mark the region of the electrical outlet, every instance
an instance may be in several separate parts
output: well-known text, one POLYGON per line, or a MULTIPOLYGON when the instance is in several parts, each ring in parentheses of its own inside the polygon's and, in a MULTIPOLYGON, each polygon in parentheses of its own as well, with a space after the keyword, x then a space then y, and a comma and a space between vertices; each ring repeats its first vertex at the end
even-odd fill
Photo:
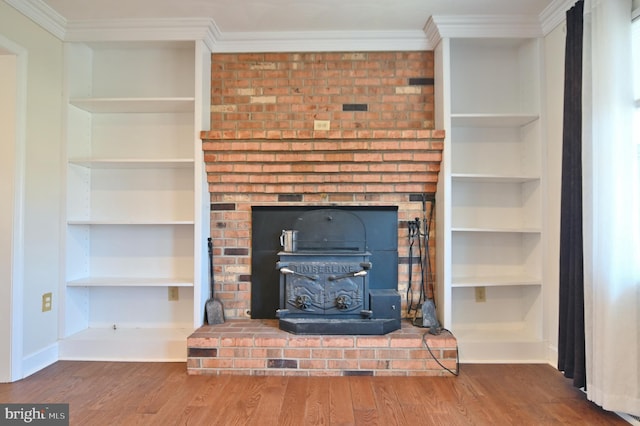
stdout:
POLYGON ((314 120, 314 130, 330 130, 330 121, 328 120, 314 120))
POLYGON ((170 287, 168 287, 168 300, 171 301, 178 301, 179 299, 179 291, 178 287, 172 286, 170 287))
POLYGON ((51 311, 52 307, 52 294, 53 293, 49 292, 42 295, 42 312, 46 312, 51 311))
POLYGON ((486 287, 475 287, 475 298, 476 302, 486 302, 486 287))

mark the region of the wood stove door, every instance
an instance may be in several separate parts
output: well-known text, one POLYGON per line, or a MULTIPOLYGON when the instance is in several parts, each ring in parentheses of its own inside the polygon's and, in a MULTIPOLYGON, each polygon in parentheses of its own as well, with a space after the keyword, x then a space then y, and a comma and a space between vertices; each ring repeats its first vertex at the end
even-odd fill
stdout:
POLYGON ((284 276, 284 304, 283 308, 289 310, 289 315, 304 316, 313 316, 322 315, 334 317, 339 317, 354 314, 359 316, 364 307, 364 278, 358 277, 353 277, 332 281, 325 278, 322 282, 295 275, 284 276))
POLYGON ((364 278, 354 277, 346 277, 334 281, 328 280, 325 285, 325 315, 342 315, 354 313, 359 314, 364 309, 363 300, 364 278))
POLYGON ((286 267, 294 272, 281 275, 281 299, 280 308, 288 310, 287 316, 304 317, 311 317, 324 316, 328 318, 346 318, 359 317, 362 311, 369 308, 365 305, 365 295, 367 288, 366 276, 349 276, 360 270, 359 262, 333 263, 328 266, 327 262, 310 262, 296 263, 292 262, 286 267))
POLYGON ((281 296, 285 305, 280 307, 286 309, 292 314, 315 315, 324 315, 324 290, 323 285, 316 280, 310 279, 306 277, 294 275, 281 276, 284 281, 284 292, 281 296))

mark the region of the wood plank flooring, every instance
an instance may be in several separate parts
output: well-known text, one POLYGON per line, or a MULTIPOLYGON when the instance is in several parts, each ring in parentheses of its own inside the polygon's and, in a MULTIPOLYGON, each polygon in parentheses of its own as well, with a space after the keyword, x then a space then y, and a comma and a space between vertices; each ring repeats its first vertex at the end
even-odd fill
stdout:
POLYGON ((379 377, 361 376, 337 377, 228 376, 187 376, 185 363, 120 363, 61 361, 23 380, 10 384, 0 384, 0 403, 69 403, 71 425, 317 425, 621 425, 628 424, 616 415, 602 410, 586 400, 585 396, 557 371, 549 365, 461 365, 459 377, 379 377))

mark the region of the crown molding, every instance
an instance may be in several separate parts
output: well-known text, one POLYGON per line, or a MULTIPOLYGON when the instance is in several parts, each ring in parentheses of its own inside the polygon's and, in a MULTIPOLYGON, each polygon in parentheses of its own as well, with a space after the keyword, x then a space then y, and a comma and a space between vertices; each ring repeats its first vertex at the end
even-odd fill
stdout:
POLYGON ((430 16, 422 31, 304 31, 282 32, 222 32, 211 18, 129 19, 68 21, 42 0, 4 0, 10 5, 59 39, 65 41, 113 41, 136 40, 140 41, 165 40, 202 40, 211 51, 219 52, 316 51, 337 51, 432 50, 442 38, 487 37, 539 37, 547 34, 565 19, 565 12, 574 4, 576 0, 554 0, 539 16, 475 15, 430 16))
POLYGON ((435 15, 429 18, 424 28, 430 43, 435 46, 442 38, 524 38, 539 37, 543 35, 538 16, 510 15, 435 15))
POLYGON ((548 34, 560 24, 566 20, 566 11, 570 9, 576 2, 576 0, 554 0, 540 13, 540 18, 544 35, 548 34))
POLYGON ((215 45, 215 40, 220 37, 220 33, 214 21, 208 18, 173 18, 169 19, 129 19, 107 20, 90 20, 68 21, 66 35, 63 41, 80 41, 85 42, 108 41, 162 41, 173 40, 177 41, 190 40, 203 40, 210 49, 215 45))
POLYGON ((430 16, 427 21, 425 25, 423 30, 425 33, 430 45, 434 47, 437 46, 442 38, 439 31, 438 26, 434 20, 432 15, 430 16))
POLYGON ((432 48, 423 32, 419 30, 413 31, 310 31, 288 32, 240 32, 220 33, 212 50, 216 52, 226 53, 239 52, 292 52, 303 51, 307 52, 320 51, 400 51, 431 50, 432 48))
POLYGON ((107 20, 82 20, 68 21, 41 0, 4 0, 20 12, 63 41, 155 41, 178 40, 202 40, 211 51, 219 52, 316 51, 341 51, 430 50, 432 47, 422 31, 314 31, 278 32, 232 32, 222 33, 214 21, 209 18, 127 19, 107 20))
POLYGON ((132 40, 139 41, 172 40, 204 40, 210 51, 223 53, 240 52, 335 51, 430 50, 423 31, 362 31, 340 32, 327 31, 311 32, 238 32, 222 33, 212 19, 204 18, 177 18, 170 19, 85 20, 81 21, 70 21, 67 25, 65 41, 119 41, 132 40))
POLYGON ((59 39, 64 41, 67 22, 65 18, 41 0, 5 0, 5 2, 33 21, 35 23, 59 39))

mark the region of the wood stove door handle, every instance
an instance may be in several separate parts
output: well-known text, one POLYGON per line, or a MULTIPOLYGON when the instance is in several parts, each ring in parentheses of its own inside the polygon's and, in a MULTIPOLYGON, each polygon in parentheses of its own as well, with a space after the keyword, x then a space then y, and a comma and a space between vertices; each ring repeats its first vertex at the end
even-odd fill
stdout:
POLYGON ((301 274, 288 268, 282 267, 284 268, 280 268, 280 272, 285 275, 295 275, 300 276, 306 278, 310 280, 316 281, 318 278, 317 276, 313 276, 301 274))
POLYGON ((329 282, 330 281, 335 281, 341 279, 353 277, 367 276, 367 271, 363 270, 360 271, 346 274, 338 276, 334 276, 332 275, 328 277, 329 282))

